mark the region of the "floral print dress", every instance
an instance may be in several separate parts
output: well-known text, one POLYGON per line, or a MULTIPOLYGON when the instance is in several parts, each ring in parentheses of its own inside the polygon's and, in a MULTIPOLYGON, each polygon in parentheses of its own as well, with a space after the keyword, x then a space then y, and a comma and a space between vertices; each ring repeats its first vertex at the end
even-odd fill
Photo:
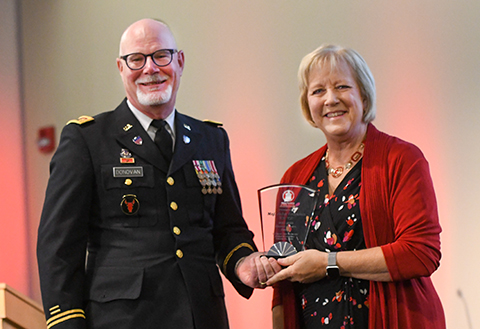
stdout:
MULTIPOLYGON (((307 185, 319 191, 319 198, 306 244, 306 249, 317 249, 321 251, 340 251, 365 249, 365 245, 360 214, 359 196, 361 185, 361 160, 349 171, 337 188, 333 195, 329 195, 328 180, 325 165, 325 159, 322 159, 307 185)), ((328 277, 310 284, 295 283, 295 292, 300 308, 303 321, 302 327, 307 329, 330 328, 334 329, 359 328, 368 328, 368 305, 369 281, 345 277, 341 277, 334 279, 328 277)))

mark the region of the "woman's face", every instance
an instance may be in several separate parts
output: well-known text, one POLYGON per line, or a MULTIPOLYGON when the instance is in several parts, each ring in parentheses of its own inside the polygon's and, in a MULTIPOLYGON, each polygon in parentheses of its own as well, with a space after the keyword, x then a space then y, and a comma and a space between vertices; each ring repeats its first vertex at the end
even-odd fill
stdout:
POLYGON ((330 69, 330 65, 326 64, 324 68, 320 67, 313 68, 309 76, 309 82, 307 92, 307 97, 310 110, 311 116, 317 127, 323 131, 328 141, 334 141, 341 142, 351 140, 362 137, 365 133, 367 124, 363 122, 364 103, 361 94, 360 89, 353 76, 351 68, 344 61, 340 61, 334 70, 330 69))

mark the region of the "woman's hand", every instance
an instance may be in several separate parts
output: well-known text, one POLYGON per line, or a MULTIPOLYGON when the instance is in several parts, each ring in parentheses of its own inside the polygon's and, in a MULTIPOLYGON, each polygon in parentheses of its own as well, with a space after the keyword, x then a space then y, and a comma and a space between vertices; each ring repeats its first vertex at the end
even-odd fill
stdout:
MULTIPOLYGON (((354 251, 342 251, 337 253, 337 264, 339 268, 341 276, 350 277, 367 280, 388 282, 392 280, 387 267, 381 247, 374 247, 366 249, 354 251)), ((278 259, 278 263, 285 268, 268 280, 267 285, 272 285, 277 282, 284 280, 305 283, 309 283, 323 279, 326 275, 326 268, 328 261, 328 253, 319 251, 314 249, 304 251, 300 252, 295 255, 282 259, 278 259)))
POLYGON ((327 252, 323 252, 313 249, 309 250, 303 251, 289 257, 280 259, 277 261, 282 267, 286 267, 267 281, 267 285, 272 285, 277 282, 284 280, 288 280, 294 282, 309 283, 317 281, 324 278, 326 275, 326 269, 328 256, 327 252))

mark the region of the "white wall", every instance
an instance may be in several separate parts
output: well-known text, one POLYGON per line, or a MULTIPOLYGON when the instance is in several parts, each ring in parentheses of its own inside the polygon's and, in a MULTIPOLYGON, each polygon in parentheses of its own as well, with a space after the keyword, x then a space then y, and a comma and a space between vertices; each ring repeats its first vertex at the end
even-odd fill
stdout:
MULTIPOLYGON (((259 233, 256 189, 276 182, 291 163, 316 149, 325 142, 322 134, 304 122, 299 110, 296 71, 302 57, 322 43, 331 42, 355 48, 366 58, 376 78, 378 95, 378 114, 375 124, 382 130, 417 144, 429 160, 438 198, 442 227, 443 257, 441 267, 434 275, 434 281, 443 301, 450 328, 466 328, 467 324, 464 306, 456 291, 461 289, 472 313, 480 308, 480 286, 476 278, 480 265, 474 253, 480 248, 480 226, 475 207, 480 196, 477 188, 480 178, 476 165, 480 157, 478 125, 480 113, 478 106, 480 70, 479 60, 480 34, 479 24, 480 2, 467 0, 408 0, 404 1, 362 0, 304 0, 300 1, 272 0, 215 1, 155 0, 134 1, 54 0, 44 1, 22 0, 27 153, 29 182, 28 192, 31 227, 30 238, 34 240, 47 179, 49 156, 37 153, 34 133, 39 126, 54 124, 60 130, 66 121, 84 114, 92 115, 115 107, 124 95, 115 63, 120 35, 131 22, 144 17, 160 18, 169 23, 186 55, 186 66, 178 99, 178 110, 194 116, 222 121, 230 135, 234 165, 247 220, 252 228, 259 233)), ((229 312, 235 319, 233 329, 262 328, 269 323, 269 292, 257 292, 251 301, 242 301, 228 291, 229 312)), ((36 273, 32 272, 33 291, 38 291, 36 273)))

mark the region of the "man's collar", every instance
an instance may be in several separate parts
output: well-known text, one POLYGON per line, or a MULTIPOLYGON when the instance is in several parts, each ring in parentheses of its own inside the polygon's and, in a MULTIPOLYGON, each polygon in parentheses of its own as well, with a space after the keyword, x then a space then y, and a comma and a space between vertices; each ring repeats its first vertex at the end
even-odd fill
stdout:
MULTIPOLYGON (((153 119, 148 116, 139 110, 127 99, 127 102, 128 106, 137 119, 145 130, 146 131, 147 131, 153 119)), ((175 133, 175 114, 176 110, 174 109, 164 120, 169 124, 171 132, 173 132, 173 136, 175 133)))

